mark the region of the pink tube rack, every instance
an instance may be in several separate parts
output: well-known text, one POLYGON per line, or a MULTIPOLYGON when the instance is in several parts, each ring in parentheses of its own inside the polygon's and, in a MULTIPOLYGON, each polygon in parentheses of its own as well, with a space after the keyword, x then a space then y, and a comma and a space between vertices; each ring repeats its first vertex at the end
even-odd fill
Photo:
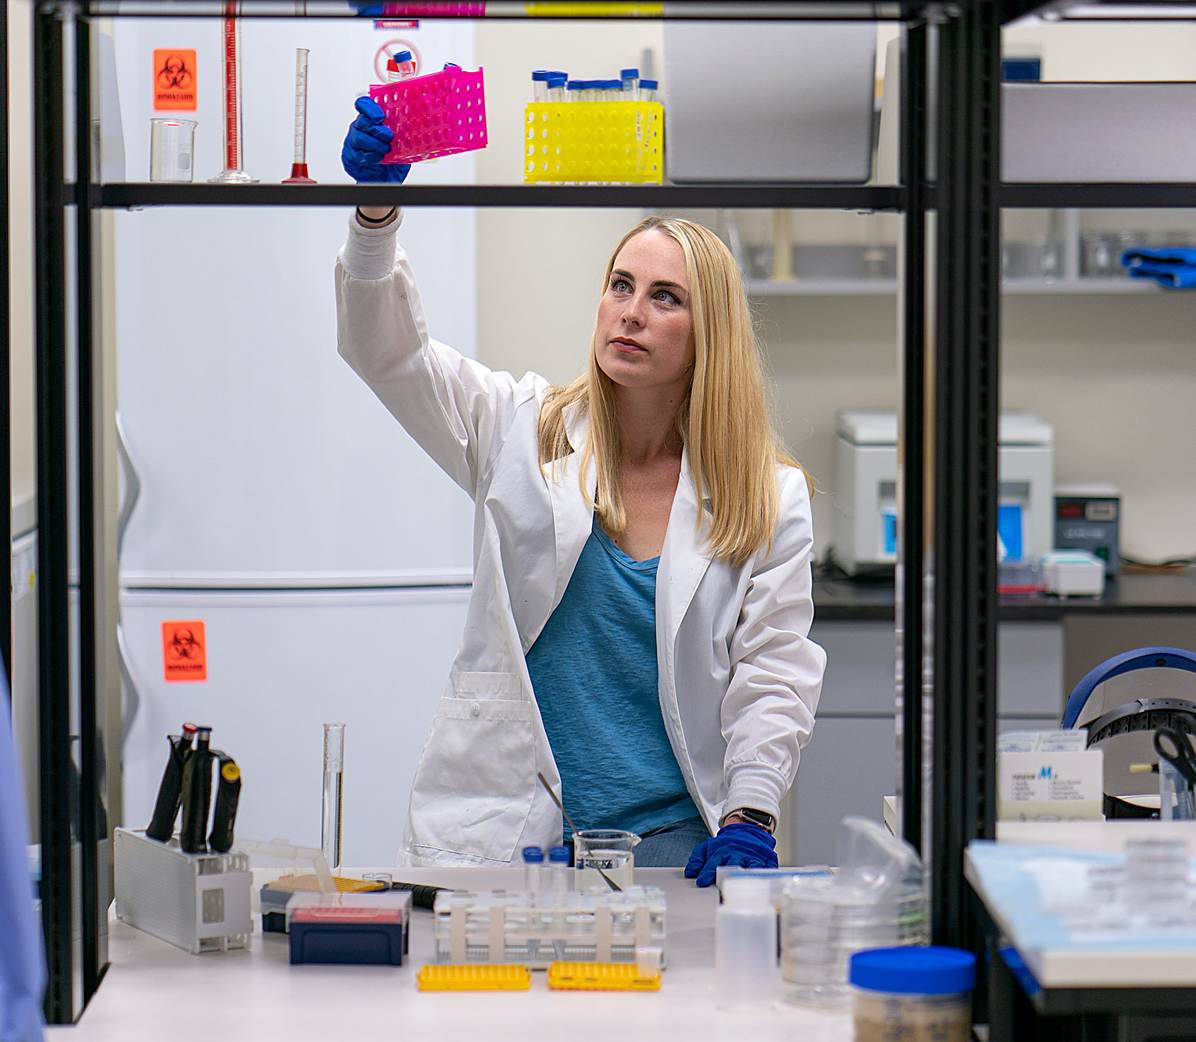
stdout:
POLYGON ((393 83, 369 86, 369 95, 386 113, 385 123, 395 134, 394 144, 382 163, 409 163, 484 148, 487 142, 483 71, 469 72, 454 69, 419 76, 393 83))

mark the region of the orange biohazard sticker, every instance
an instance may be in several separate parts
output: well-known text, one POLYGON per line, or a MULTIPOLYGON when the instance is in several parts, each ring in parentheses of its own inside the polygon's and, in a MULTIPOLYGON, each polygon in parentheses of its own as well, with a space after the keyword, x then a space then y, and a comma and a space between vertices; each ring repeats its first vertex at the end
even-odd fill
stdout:
POLYGON ((153 53, 153 85, 154 109, 158 111, 195 111, 197 107, 196 72, 196 51, 192 49, 156 49, 153 53))
POLYGON ((207 679, 205 634, 203 620, 186 621, 163 621, 162 626, 164 676, 166 681, 203 681, 207 679))

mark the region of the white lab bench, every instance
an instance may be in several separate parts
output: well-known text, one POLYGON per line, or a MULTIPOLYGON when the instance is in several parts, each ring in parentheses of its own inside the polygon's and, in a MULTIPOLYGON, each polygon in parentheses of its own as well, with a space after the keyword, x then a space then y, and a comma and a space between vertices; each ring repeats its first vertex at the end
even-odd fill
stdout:
MULTIPOLYGON (((635 881, 664 888, 667 899, 667 967, 660 992, 550 992, 542 972, 533 973, 531 992, 423 993, 416 989, 415 973, 432 958, 432 914, 424 909, 413 910, 409 959, 401 966, 290 966, 287 937, 255 931, 250 949, 194 956, 117 921, 110 920, 110 968, 77 1025, 46 1029, 50 1042, 205 1042, 350 1040, 364 1042, 402 1038, 496 1042, 593 1034, 602 1038, 649 1037, 655 1042, 725 1042, 730 1038, 751 1038, 755 1042, 850 1042, 853 1036, 850 1014, 811 1011, 779 1002, 774 1009, 750 1013, 726 1012, 715 1007, 713 944, 717 890, 699 889, 677 869, 639 869, 635 881)), ((521 868, 386 869, 404 880, 473 889, 520 888, 521 868)))

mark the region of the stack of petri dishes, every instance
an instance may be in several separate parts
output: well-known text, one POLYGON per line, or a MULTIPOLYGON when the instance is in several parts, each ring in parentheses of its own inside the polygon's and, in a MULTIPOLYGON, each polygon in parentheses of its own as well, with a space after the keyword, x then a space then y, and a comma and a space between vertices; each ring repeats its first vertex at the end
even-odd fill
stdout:
POLYGON ((845 817, 839 847, 847 852, 834 876, 798 877, 786 885, 781 904, 781 973, 784 999, 790 1003, 821 1009, 842 1009, 850 1004, 849 962, 852 954, 866 949, 929 944, 928 900, 923 886, 920 862, 914 849, 868 818, 845 817))

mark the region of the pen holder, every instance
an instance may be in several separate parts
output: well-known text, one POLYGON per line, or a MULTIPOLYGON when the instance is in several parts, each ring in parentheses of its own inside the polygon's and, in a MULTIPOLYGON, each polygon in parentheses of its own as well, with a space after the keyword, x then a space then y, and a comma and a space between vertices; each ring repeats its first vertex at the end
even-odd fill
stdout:
POLYGON ((483 70, 475 72, 447 70, 387 84, 369 86, 370 97, 385 111, 385 123, 395 134, 391 150, 381 163, 411 163, 486 147, 487 139, 483 70))
POLYGON ((657 102, 568 102, 532 103, 525 106, 526 128, 524 179, 525 183, 579 182, 662 183, 664 170, 663 153, 663 105, 657 102))
POLYGON ((116 914, 119 920, 193 954, 249 947, 252 928, 250 913, 251 876, 248 856, 240 852, 189 855, 178 848, 175 838, 166 844, 146 837, 143 830, 115 829, 116 914))

